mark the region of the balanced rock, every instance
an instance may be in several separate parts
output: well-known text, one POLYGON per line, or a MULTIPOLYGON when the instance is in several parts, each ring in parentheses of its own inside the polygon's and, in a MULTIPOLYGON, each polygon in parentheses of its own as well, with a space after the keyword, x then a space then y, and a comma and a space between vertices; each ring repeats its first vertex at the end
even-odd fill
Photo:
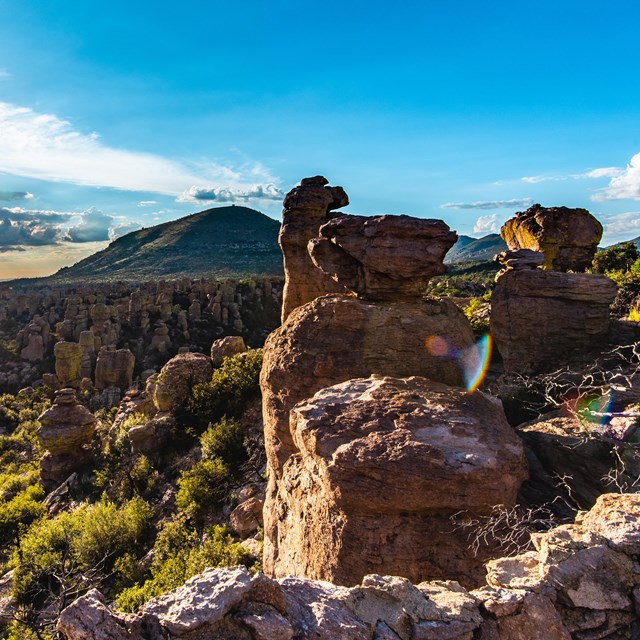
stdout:
POLYGON ((38 440, 46 452, 40 463, 41 471, 41 480, 46 487, 52 487, 64 480, 74 471, 82 467, 88 457, 88 453, 84 448, 90 441, 95 431, 96 425, 96 420, 93 414, 83 406, 78 404, 75 389, 65 388, 56 392, 54 404, 37 418, 41 425, 37 433, 38 440))
POLYGON ((528 374, 546 372, 568 364, 581 365, 588 361, 606 345, 610 319, 609 307, 615 297, 617 290, 615 284, 607 277, 595 274, 568 274, 538 269, 530 270, 515 270, 509 269, 498 278, 491 299, 491 333, 504 362, 505 370, 528 374))
POLYGON ((118 387, 121 391, 125 391, 131 387, 133 378, 133 374, 135 363, 135 355, 127 348, 117 349, 113 346, 107 346, 100 349, 96 362, 95 383, 96 389, 100 391, 113 386, 118 387))
POLYGON ((519 486, 528 475, 522 444, 507 422, 500 403, 479 392, 473 394, 419 377, 402 378, 374 376, 350 381, 320 390, 311 398, 296 405, 291 412, 291 431, 299 452, 285 463, 280 488, 277 522, 277 552, 268 546, 265 550, 265 570, 280 578, 289 574, 349 585, 356 584, 375 566, 381 573, 404 576, 414 582, 449 577, 467 584, 480 584, 484 578, 483 557, 469 554, 467 532, 452 531, 450 516, 466 509, 477 515, 490 513, 494 504, 513 506, 519 486))
POLYGON ((222 363, 225 358, 247 351, 247 349, 244 340, 241 336, 229 336, 213 341, 211 348, 211 359, 213 368, 218 368, 222 363))
POLYGON ((582 272, 591 265, 603 232, 601 223, 585 209, 578 208, 556 207, 546 208, 536 204, 523 212, 519 212, 504 224, 501 230, 501 235, 510 249, 530 249, 541 252, 545 255, 544 268, 549 270, 582 272))
POLYGON ((345 215, 340 215, 322 225, 319 230, 319 237, 310 240, 309 252, 315 265, 339 284, 367 299, 380 300, 422 295, 430 278, 445 272, 446 268, 443 263, 444 256, 457 240, 457 236, 442 220, 420 219, 404 215, 386 215, 369 217, 345 215))
POLYGON ((280 328, 272 333, 265 344, 261 382, 266 449, 270 467, 278 474, 283 463, 295 450, 289 423, 289 412, 296 403, 309 397, 321 389, 351 379, 377 374, 395 376, 418 375, 452 385, 465 385, 465 378, 462 359, 466 351, 473 348, 474 340, 469 322, 460 309, 450 300, 421 300, 383 305, 376 304, 348 296, 333 295, 321 297, 295 310, 280 328))
POLYGON ((284 260, 285 282, 283 293, 282 320, 284 321, 292 310, 324 294, 335 292, 344 292, 345 289, 332 280, 329 275, 315 267, 308 252, 308 244, 311 239, 317 237, 320 226, 329 220, 331 211, 348 205, 348 198, 342 187, 329 187, 327 179, 321 176, 303 179, 300 184, 287 194, 284 200, 283 219, 279 237, 279 243, 282 249, 284 260))
POLYGON ((62 341, 54 344, 55 367, 55 371, 59 381, 64 386, 70 386, 77 387, 81 380, 81 376, 83 349, 80 344, 73 342, 62 341))
POLYGON ((211 358, 201 353, 193 353, 189 352, 177 355, 167 362, 161 370, 155 382, 154 397, 154 404, 159 411, 170 411, 174 410, 186 402, 194 385, 210 381, 213 370, 211 358))

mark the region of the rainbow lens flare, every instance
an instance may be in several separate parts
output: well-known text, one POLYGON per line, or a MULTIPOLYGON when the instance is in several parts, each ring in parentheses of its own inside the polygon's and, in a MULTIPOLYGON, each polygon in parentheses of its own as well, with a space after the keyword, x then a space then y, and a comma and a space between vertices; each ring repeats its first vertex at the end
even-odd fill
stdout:
POLYGON ((486 334, 474 345, 463 351, 460 356, 460 362, 464 373, 468 392, 473 393, 478 389, 483 381, 487 373, 491 359, 492 349, 492 339, 490 334, 486 334))

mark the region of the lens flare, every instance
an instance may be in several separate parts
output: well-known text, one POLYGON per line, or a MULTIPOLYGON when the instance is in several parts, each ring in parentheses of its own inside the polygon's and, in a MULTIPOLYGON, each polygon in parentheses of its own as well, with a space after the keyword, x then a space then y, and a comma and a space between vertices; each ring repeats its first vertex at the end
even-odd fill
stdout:
POLYGON ((429 335, 425 341, 425 347, 430 355, 441 358, 451 358, 455 357, 456 350, 454 348, 446 337, 438 335, 429 335))
POLYGON ((486 334, 474 345, 463 351, 460 358, 460 362, 464 373, 467 386, 467 390, 471 393, 475 392, 480 386, 484 379, 488 370, 491 358, 492 350, 492 340, 490 335, 486 334))

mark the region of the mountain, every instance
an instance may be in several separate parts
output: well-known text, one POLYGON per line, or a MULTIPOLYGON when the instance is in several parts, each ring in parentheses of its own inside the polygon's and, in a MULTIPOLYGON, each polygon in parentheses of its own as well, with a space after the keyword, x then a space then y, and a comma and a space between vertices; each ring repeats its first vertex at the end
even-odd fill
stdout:
POLYGON ((502 239, 499 234, 490 234, 478 239, 467 236, 460 236, 457 242, 450 250, 445 258, 445 263, 474 262, 491 260, 495 254, 507 249, 507 245, 502 239))
POLYGON ((38 280, 44 284, 56 284, 111 280, 140 281, 159 278, 202 277, 233 278, 260 275, 283 275, 282 255, 277 240, 280 225, 278 221, 250 208, 232 205, 205 210, 177 220, 132 232, 119 238, 102 250, 69 267, 65 267, 52 276, 38 280))

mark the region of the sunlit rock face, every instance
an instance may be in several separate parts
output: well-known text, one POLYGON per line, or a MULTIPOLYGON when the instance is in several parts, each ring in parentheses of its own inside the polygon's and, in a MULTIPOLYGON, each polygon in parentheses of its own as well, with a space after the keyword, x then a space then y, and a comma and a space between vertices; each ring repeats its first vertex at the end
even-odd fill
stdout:
POLYGON ((130 388, 132 384, 135 361, 135 355, 128 349, 117 349, 113 346, 101 348, 98 354, 96 365, 95 380, 96 389, 100 391, 108 387, 113 386, 117 387, 123 392, 130 388))
POLYGON ((41 426, 37 433, 39 442, 46 452, 40 463, 42 484, 46 487, 50 488, 65 480, 72 472, 82 467, 89 457, 89 452, 85 449, 94 434, 96 426, 96 420, 93 414, 83 406, 78 404, 75 389, 65 388, 56 392, 54 404, 38 418, 41 426))
POLYGON ((595 274, 569 274, 538 269, 519 270, 509 269, 498 278, 491 299, 491 333, 503 359, 505 370, 527 374, 547 372, 568 364, 579 365, 587 362, 607 344, 610 317, 609 306, 616 296, 616 286, 608 277, 595 274))
POLYGON ((456 305, 448 300, 417 300, 391 304, 376 304, 348 296, 322 296, 295 310, 281 327, 271 334, 265 345, 261 382, 267 454, 272 469, 277 475, 283 463, 296 450, 289 426, 289 413, 295 404, 324 388, 347 380, 376 374, 396 376, 418 375, 451 385, 463 386, 465 382, 463 369, 457 355, 473 347, 473 334, 468 320, 456 305), (442 343, 443 350, 433 349, 433 342, 442 343))
POLYGON ((278 554, 268 558, 269 569, 278 577, 292 574, 349 585, 358 584, 374 565, 381 573, 401 575, 417 583, 424 578, 452 578, 470 586, 483 582, 483 563, 490 549, 474 557, 468 550, 468 532, 453 529, 450 516, 468 508, 475 514, 489 514, 495 504, 514 505, 519 486, 527 474, 522 444, 507 422, 500 403, 481 393, 472 394, 419 377, 397 378, 374 376, 364 379, 355 379, 318 391, 314 396, 296 405, 291 412, 291 432, 298 450, 284 465, 275 525, 278 554))
POLYGON ((307 246, 311 239, 317 237, 320 226, 330 219, 332 210, 348 205, 348 196, 341 187, 329 187, 327 179, 321 176, 303 179, 300 185, 288 193, 284 200, 283 219, 279 237, 279 243, 283 252, 285 276, 285 284, 283 292, 282 321, 284 322, 292 310, 324 294, 345 292, 345 288, 333 281, 329 275, 317 269, 311 260, 307 246))
POLYGON ((510 249, 530 249, 541 252, 545 255, 544 268, 549 270, 582 272, 591 265, 603 232, 602 224, 585 209, 578 208, 556 207, 546 208, 536 204, 523 212, 519 212, 504 224, 500 233, 510 249))
POLYGON ((349 290, 366 299, 375 300, 401 299, 408 296, 420 296, 431 278, 446 271, 443 261, 445 255, 457 240, 457 236, 442 220, 420 219, 404 215, 387 215, 370 217, 341 215, 322 225, 319 230, 319 237, 311 240, 309 244, 309 252, 315 265, 349 290))

